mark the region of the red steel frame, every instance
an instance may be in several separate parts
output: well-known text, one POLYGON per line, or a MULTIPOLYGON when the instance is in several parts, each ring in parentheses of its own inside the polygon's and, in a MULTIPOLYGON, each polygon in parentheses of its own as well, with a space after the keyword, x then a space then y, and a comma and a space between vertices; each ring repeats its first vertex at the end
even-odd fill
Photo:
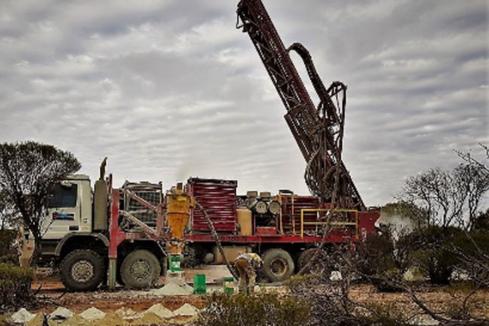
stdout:
MULTIPOLYGON (((244 236, 238 235, 220 234, 219 237, 221 242, 225 243, 246 244, 319 244, 323 239, 322 235, 311 236, 305 234, 303 238, 298 234, 275 234, 244 236)), ((375 229, 374 223, 378 219, 379 215, 377 211, 367 211, 363 212, 359 212, 359 216, 358 227, 359 233, 358 235, 332 230, 326 237, 325 242, 339 244, 337 243, 355 242, 365 238, 367 234, 373 233, 375 229)), ((215 242, 210 234, 195 234, 190 234, 186 237, 189 242, 198 242, 202 243, 209 242, 215 242)))
MULTIPOLYGON (((228 234, 219 234, 220 240, 224 243, 247 244, 265 244, 263 243, 278 244, 298 244, 302 243, 307 244, 313 244, 320 243, 323 238, 320 234, 316 236, 305 235, 302 237, 298 234, 272 234, 247 236, 228 234)), ((124 232, 119 225, 119 207, 120 191, 117 189, 113 189, 111 199, 111 210, 109 234, 110 234, 109 255, 109 259, 117 259, 117 248, 123 241, 127 240, 150 239, 142 232, 124 232)), ((359 235, 338 231, 332 230, 325 239, 326 243, 341 243, 360 240, 365 238, 367 234, 374 232, 374 224, 378 217, 378 211, 361 211, 359 215, 358 227, 359 235)), ((190 242, 211 243, 215 242, 211 234, 207 233, 190 233, 185 238, 190 242)))
MULTIPOLYGON (((379 215, 378 211, 363 211, 358 213, 358 232, 354 233, 337 230, 331 230, 324 240, 321 235, 310 236, 312 235, 288 234, 284 233, 276 234, 263 234, 247 236, 228 234, 220 234, 219 236, 221 243, 234 244, 290 244, 298 245, 303 244, 319 244, 323 240, 327 243, 335 244, 356 242, 364 238, 369 234, 374 232, 375 228, 374 223, 378 219, 379 215)), ((164 235, 160 233, 160 239, 157 239, 143 232, 126 232, 119 226, 120 207, 119 208, 121 190, 110 188, 110 209, 109 234, 109 246, 108 250, 109 264, 109 275, 108 282, 109 288, 114 288, 116 283, 118 248, 125 240, 164 240, 164 235)), ((210 233, 191 233, 186 236, 186 240, 191 243, 215 243, 214 239, 210 233)), ((157 232, 162 229, 164 224, 161 206, 158 210, 157 232)))

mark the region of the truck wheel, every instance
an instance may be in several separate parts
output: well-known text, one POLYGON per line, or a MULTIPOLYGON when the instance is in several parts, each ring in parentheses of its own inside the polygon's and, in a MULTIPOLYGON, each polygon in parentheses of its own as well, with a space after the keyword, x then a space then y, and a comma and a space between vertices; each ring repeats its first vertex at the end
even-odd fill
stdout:
MULTIPOLYGON (((326 252, 323 250, 317 254, 315 261, 311 263, 308 267, 304 272, 307 273, 324 271, 327 265, 326 256, 326 252)), ((312 259, 315 254, 315 252, 319 250, 318 248, 311 248, 304 250, 299 256, 298 261, 298 269, 299 271, 312 259)))
POLYGON ((86 291, 95 290, 103 280, 106 270, 104 260, 99 254, 92 250, 84 249, 79 249, 71 252, 64 257, 60 266, 62 282, 67 290, 72 291, 86 291))
POLYGON ((267 250, 263 255, 263 273, 270 281, 274 282, 278 282, 283 281, 287 279, 293 274, 295 266, 292 257, 286 250, 276 248, 267 250))
POLYGON ((156 284, 159 278, 161 270, 160 263, 154 254, 147 250, 135 250, 126 256, 121 265, 121 279, 125 286, 129 288, 138 289, 151 287, 156 284))

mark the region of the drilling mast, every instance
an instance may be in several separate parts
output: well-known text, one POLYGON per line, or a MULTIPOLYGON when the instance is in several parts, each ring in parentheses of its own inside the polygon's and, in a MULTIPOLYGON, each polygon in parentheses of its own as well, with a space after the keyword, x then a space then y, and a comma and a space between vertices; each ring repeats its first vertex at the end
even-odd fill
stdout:
POLYGON ((306 183, 311 193, 319 197, 326 203, 330 203, 333 207, 365 209, 365 206, 356 187, 341 158, 346 99, 346 86, 340 82, 333 82, 330 87, 326 89, 316 70, 308 50, 301 43, 295 43, 286 49, 265 8, 260 0, 241 0, 238 5, 237 13, 238 17, 237 27, 248 33, 287 111, 284 117, 307 163, 305 174, 306 183), (311 99, 289 55, 289 51, 294 51, 303 59, 308 74, 320 100, 320 104, 316 107, 311 99))

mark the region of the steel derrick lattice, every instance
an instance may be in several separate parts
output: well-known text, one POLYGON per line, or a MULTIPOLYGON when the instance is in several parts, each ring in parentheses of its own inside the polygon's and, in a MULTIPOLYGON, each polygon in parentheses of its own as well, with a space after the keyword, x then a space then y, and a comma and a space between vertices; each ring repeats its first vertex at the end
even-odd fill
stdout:
POLYGON ((333 206, 364 210, 365 206, 356 187, 341 158, 346 100, 346 86, 340 82, 333 82, 329 88, 325 88, 316 70, 310 54, 304 46, 299 43, 294 43, 290 48, 286 49, 261 1, 257 0, 242 0, 238 5, 238 17, 237 26, 249 35, 287 111, 284 117, 306 161, 305 181, 311 192, 333 206), (308 74, 320 100, 319 106, 314 105, 289 55, 289 51, 295 51, 303 60, 308 74))

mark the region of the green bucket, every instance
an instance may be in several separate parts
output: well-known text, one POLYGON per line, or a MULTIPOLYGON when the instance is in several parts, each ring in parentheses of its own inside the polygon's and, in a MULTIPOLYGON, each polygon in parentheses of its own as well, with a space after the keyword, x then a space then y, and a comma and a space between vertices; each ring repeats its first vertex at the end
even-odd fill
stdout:
POLYGON ((194 294, 206 294, 206 275, 204 274, 195 274, 193 280, 194 290, 194 294))
POLYGON ((181 256, 179 255, 169 255, 168 258, 169 262, 169 266, 170 272, 178 272, 182 271, 181 266, 180 268, 181 262, 181 256))
POLYGON ((223 284, 224 286, 224 293, 228 295, 232 295, 234 292, 234 278, 232 277, 225 277, 224 280, 223 284))

